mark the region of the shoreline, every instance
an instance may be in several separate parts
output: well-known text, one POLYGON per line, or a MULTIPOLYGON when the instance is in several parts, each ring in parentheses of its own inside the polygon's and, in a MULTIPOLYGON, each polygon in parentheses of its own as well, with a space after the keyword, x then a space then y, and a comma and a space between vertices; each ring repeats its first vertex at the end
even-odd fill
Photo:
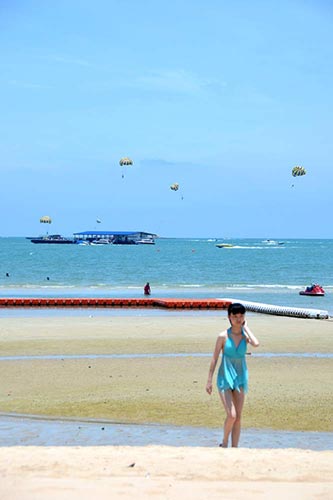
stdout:
MULTIPOLYGON (((58 417, 9 413, 0 412, 0 441, 3 446, 56 446, 143 446, 151 445, 177 447, 202 447, 214 448, 220 443, 222 428, 195 427, 180 425, 170 425, 154 423, 132 423, 93 418, 58 417)), ((282 449, 286 448, 301 449, 316 451, 333 451, 333 432, 303 431, 294 431, 253 428, 244 428, 242 431, 241 444, 240 448, 259 449, 282 449)))

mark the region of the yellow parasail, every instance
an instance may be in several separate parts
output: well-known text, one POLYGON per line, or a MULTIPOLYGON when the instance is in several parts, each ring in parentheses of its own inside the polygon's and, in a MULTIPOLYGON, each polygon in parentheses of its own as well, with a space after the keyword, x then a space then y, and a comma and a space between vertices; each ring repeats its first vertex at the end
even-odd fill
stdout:
MULTIPOLYGON (((121 167, 125 167, 132 166, 133 164, 133 160, 128 157, 124 157, 120 159, 119 164, 121 167)), ((122 177, 123 179, 124 177, 124 172, 123 170, 122 177)))
POLYGON ((121 167, 131 165, 133 165, 133 160, 132 160, 126 156, 124 158, 120 158, 119 163, 119 164, 121 167))
POLYGON ((40 223, 51 224, 52 220, 50 216, 42 216, 40 219, 40 223))
POLYGON ((133 165, 133 161, 128 157, 125 157, 121 158, 119 162, 120 166, 129 166, 133 165))
POLYGON ((300 166, 295 166, 292 170, 292 176, 295 177, 302 176, 306 175, 306 171, 304 167, 300 166))

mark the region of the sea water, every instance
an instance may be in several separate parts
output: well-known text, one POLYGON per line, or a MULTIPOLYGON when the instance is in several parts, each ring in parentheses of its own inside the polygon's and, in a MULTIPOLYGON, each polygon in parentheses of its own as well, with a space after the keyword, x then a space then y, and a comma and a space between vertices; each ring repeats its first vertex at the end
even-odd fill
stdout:
POLYGON ((25 238, 0 238, 0 297, 50 297, 55 296, 76 297, 142 297, 144 283, 150 282, 153 297, 204 298, 228 298, 253 301, 293 307, 307 307, 327 310, 333 316, 333 239, 289 239, 275 245, 262 239, 236 239, 224 242, 234 245, 229 248, 219 248, 215 245, 220 242, 214 239, 171 239, 158 238, 155 245, 103 245, 95 246, 36 244, 25 238), (298 292, 313 282, 321 283, 327 294, 323 297, 300 296, 298 292))
MULTIPOLYGON (((221 441, 222 429, 154 424, 125 424, 99 419, 51 418, 35 416, 0 414, 0 442, 2 446, 139 446, 156 445, 179 446, 195 446, 216 447, 221 441)), ((296 448, 320 451, 333 449, 331 433, 323 432, 279 431, 270 429, 243 429, 240 442, 240 447, 255 448, 296 448)))

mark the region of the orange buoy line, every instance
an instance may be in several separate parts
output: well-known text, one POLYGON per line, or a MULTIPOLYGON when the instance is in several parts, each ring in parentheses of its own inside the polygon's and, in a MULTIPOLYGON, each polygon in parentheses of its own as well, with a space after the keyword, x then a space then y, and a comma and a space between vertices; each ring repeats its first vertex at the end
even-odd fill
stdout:
POLYGON ((87 298, 83 297, 69 298, 51 297, 53 298, 0 298, 0 307, 38 307, 42 308, 49 307, 66 307, 70 308, 81 307, 112 307, 116 308, 127 307, 136 307, 138 308, 155 307, 171 309, 227 309, 232 301, 217 299, 196 299, 162 298, 158 299, 148 298, 87 298))
POLYGON ((155 306, 160 307, 178 309, 227 309, 231 302, 218 299, 181 299, 177 298, 175 299, 167 298, 165 299, 155 299, 155 306))

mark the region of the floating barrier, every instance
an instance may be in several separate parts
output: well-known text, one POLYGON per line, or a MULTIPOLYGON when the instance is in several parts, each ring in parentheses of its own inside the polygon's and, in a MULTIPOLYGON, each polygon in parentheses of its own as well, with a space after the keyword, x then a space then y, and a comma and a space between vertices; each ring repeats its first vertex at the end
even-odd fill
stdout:
POLYGON ((155 299, 154 302, 155 306, 167 308, 172 309, 227 309, 232 302, 228 300, 212 299, 178 299, 176 298, 172 299, 166 298, 168 299, 155 299))
POLYGON ((329 318, 328 311, 315 309, 288 307, 246 301, 226 298, 220 299, 195 299, 163 298, 90 298, 83 297, 69 298, 63 298, 54 297, 50 298, 0 298, 0 307, 14 307, 23 308, 27 307, 48 308, 55 308, 59 307, 64 308, 102 308, 154 308, 177 309, 200 309, 204 310, 211 309, 216 309, 226 310, 231 303, 240 302, 245 306, 248 311, 276 315, 305 318, 324 319, 329 318))
POLYGON ((305 308, 289 307, 260 303, 246 301, 242 300, 230 299, 220 299, 224 301, 229 301, 233 303, 238 302, 243 304, 247 311, 276 315, 296 317, 304 318, 323 319, 329 318, 328 311, 324 310, 305 308))
POLYGON ((0 298, 0 307, 34 307, 47 308, 64 307, 73 308, 77 307, 82 308, 88 307, 123 308, 135 308, 157 307, 171 309, 227 309, 231 302, 219 299, 174 299, 134 298, 92 298, 78 297, 76 298, 0 298))

